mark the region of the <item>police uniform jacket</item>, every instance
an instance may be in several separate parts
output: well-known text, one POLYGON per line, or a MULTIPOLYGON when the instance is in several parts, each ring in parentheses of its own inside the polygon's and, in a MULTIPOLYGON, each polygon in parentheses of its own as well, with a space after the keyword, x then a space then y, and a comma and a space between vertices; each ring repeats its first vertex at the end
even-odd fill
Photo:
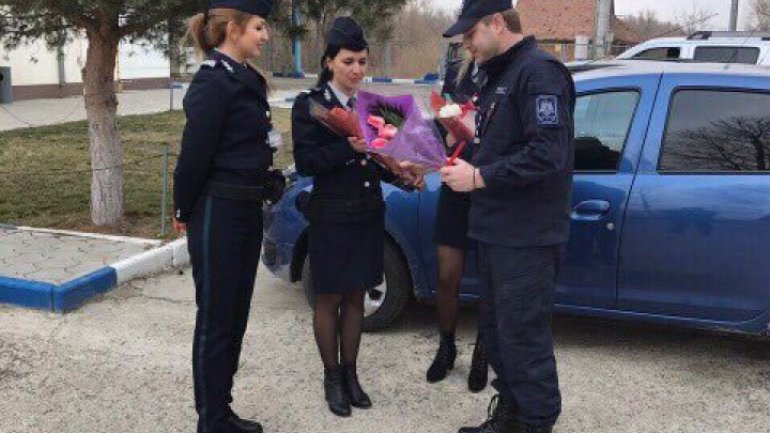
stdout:
POLYGON ((395 177, 369 156, 354 151, 346 137, 340 137, 317 121, 310 114, 310 99, 326 108, 344 107, 327 84, 298 96, 292 111, 292 133, 296 168, 301 175, 314 177, 314 184, 307 214, 310 220, 337 222, 355 222, 380 217, 384 214, 384 205, 380 181, 394 182, 395 177))
POLYGON ((272 152, 268 140, 268 133, 272 128, 270 107, 268 102, 266 82, 263 76, 248 65, 240 64, 215 49, 196 74, 184 99, 184 107, 187 121, 182 140, 182 148, 175 174, 174 196, 177 220, 184 222, 188 220, 207 183, 211 181, 240 186, 261 186, 268 178, 268 170, 272 164, 272 152))
POLYGON ((478 167, 487 187, 472 192, 469 234, 471 238, 487 243, 513 247, 547 246, 566 242, 568 237, 571 187, 574 161, 574 128, 573 117, 576 94, 573 80, 567 68, 552 56, 538 49, 534 38, 528 37, 505 53, 484 63, 481 68, 487 75, 487 82, 483 85, 479 99, 480 110, 477 118, 478 142, 471 162, 478 167))

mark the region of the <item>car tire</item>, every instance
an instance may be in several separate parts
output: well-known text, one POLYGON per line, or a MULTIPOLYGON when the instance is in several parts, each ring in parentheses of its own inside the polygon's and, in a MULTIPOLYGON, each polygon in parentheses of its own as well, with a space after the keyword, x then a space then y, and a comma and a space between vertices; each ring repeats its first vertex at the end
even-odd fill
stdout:
MULTIPOLYGON (((398 248, 393 242, 386 239, 384 257, 384 284, 369 291, 365 300, 366 310, 363 326, 364 332, 373 332, 386 329, 394 324, 401 314, 409 299, 412 288, 409 270, 398 248)), ((312 288, 312 278, 309 261, 306 257, 302 271, 302 285, 305 296, 310 306, 314 306, 314 294, 312 288)))

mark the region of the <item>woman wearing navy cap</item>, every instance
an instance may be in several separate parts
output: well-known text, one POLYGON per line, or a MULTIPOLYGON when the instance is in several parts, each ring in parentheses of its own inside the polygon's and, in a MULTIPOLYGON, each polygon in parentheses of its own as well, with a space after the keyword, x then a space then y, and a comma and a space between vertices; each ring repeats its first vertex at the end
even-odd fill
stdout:
POLYGON ((301 174, 313 177, 314 185, 306 215, 309 221, 309 257, 314 297, 314 332, 324 367, 324 391, 330 410, 338 416, 351 416, 351 406, 368 409, 373 404, 359 383, 356 368, 364 314, 365 292, 382 283, 384 268, 384 205, 380 180, 391 181, 395 177, 368 157, 364 140, 338 137, 310 115, 311 100, 329 109, 336 107, 353 108, 356 90, 360 87, 368 67, 368 46, 361 28, 352 18, 344 17, 336 19, 328 35, 328 44, 322 59, 322 69, 317 88, 296 98, 292 115, 292 130, 296 167, 301 174))
POLYGON ((174 197, 176 210, 174 224, 178 232, 186 231, 196 290, 197 313, 193 349, 193 372, 196 410, 199 416, 197 433, 223 433, 262 432, 261 424, 239 418, 231 409, 233 377, 237 371, 243 337, 246 329, 262 240, 262 203, 280 181, 268 170, 272 164, 272 153, 267 136, 272 127, 266 82, 262 75, 248 64, 247 60, 259 57, 268 37, 266 18, 273 7, 273 0, 212 0, 207 11, 191 18, 188 30, 198 50, 208 57, 194 77, 184 101, 187 120, 182 141, 182 147, 175 173, 174 197))

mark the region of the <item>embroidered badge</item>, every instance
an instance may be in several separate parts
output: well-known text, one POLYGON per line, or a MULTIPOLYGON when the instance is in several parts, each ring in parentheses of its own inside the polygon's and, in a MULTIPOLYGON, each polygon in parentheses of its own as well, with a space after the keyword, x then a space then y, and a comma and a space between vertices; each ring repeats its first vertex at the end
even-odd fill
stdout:
POLYGON ((504 95, 507 93, 508 89, 507 87, 498 87, 496 90, 496 94, 500 95, 504 95))
POLYGON ((326 88, 325 97, 327 101, 331 101, 332 100, 332 96, 330 90, 326 88))
POLYGON ((540 125, 553 126, 559 125, 558 106, 558 101, 556 96, 552 95, 544 95, 536 97, 536 108, 538 123, 540 125))

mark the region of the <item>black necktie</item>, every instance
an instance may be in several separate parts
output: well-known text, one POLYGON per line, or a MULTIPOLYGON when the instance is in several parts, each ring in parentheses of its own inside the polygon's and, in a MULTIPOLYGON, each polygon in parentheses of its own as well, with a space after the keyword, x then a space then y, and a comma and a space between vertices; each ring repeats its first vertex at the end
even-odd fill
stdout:
POLYGON ((347 105, 350 109, 354 109, 355 108, 356 98, 357 97, 353 96, 349 98, 347 105))

